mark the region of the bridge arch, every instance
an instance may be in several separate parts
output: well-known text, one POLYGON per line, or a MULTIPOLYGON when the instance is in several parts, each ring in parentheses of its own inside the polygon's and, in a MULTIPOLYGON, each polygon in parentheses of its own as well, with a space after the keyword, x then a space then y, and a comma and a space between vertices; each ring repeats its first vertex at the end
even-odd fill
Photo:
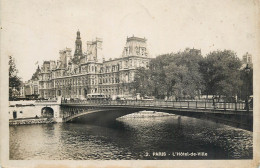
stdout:
POLYGON ((90 108, 76 107, 72 107, 68 108, 64 107, 67 109, 62 108, 64 109, 63 113, 65 114, 63 117, 63 122, 81 122, 85 123, 92 122, 90 123, 96 122, 101 123, 114 122, 116 119, 125 115, 137 112, 142 111, 142 109, 136 108, 128 108, 124 109, 120 108, 101 108, 103 107, 97 108, 90 108))
POLYGON ((49 107, 43 107, 41 110, 41 115, 42 117, 53 118, 54 116, 54 112, 53 108, 49 107))

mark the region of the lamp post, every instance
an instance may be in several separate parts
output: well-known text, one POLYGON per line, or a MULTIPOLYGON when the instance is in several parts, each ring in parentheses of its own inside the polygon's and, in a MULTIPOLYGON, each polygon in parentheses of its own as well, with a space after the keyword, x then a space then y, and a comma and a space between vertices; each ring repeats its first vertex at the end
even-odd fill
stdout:
POLYGON ((69 91, 70 98, 71 100, 71 83, 69 83, 68 87, 69 91))
POLYGON ((249 85, 248 87, 249 83, 249 78, 250 68, 248 67, 248 63, 245 69, 246 77, 246 96, 245 105, 247 112, 249 112, 249 108, 248 95, 249 85))

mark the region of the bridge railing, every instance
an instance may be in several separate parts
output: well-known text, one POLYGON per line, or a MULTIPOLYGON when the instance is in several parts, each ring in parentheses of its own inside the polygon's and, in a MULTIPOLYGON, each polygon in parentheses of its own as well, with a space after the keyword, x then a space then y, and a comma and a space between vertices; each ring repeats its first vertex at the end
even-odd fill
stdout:
POLYGON ((55 103, 59 101, 56 100, 37 100, 34 102, 39 103, 44 103, 42 102, 46 103, 45 102, 51 103, 55 103))
POLYGON ((101 105, 120 106, 125 106, 146 107, 160 107, 164 108, 166 107, 170 108, 191 109, 210 109, 215 110, 213 109, 226 110, 245 110, 245 103, 243 102, 234 102, 236 103, 230 102, 215 102, 215 103, 204 101, 173 101, 153 100, 101 100, 65 100, 67 101, 62 101, 62 104, 72 104, 93 105, 98 105, 103 106, 101 105))

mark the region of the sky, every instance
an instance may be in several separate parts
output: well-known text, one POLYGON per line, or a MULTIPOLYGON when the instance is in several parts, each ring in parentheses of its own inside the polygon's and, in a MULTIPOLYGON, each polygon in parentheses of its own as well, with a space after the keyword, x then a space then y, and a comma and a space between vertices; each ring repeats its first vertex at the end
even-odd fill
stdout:
POLYGON ((103 39, 103 49, 105 58, 117 58, 121 56, 126 40, 127 36, 145 37, 147 40, 148 50, 152 57, 162 54, 181 51, 188 47, 191 48, 201 49, 203 55, 215 50, 229 49, 235 51, 240 59, 247 52, 253 55, 253 59, 258 53, 257 48, 258 37, 257 30, 257 19, 258 13, 256 1, 252 0, 153 0, 36 0, 1 0, 1 15, 2 19, 1 24, 1 57, 12 55, 15 59, 17 68, 19 71, 18 75, 25 81, 30 79, 37 67, 37 61, 40 66, 44 60, 55 60, 59 59, 59 51, 67 47, 71 48, 74 54, 76 34, 77 30, 80 30, 83 44, 83 51, 86 51, 86 42, 94 39, 98 37, 103 39))

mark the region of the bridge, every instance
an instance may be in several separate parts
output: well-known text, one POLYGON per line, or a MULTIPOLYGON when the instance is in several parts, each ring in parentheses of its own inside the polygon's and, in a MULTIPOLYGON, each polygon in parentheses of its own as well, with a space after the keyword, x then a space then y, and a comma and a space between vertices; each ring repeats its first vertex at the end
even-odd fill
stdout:
POLYGON ((215 102, 215 103, 207 101, 174 101, 152 100, 109 100, 105 99, 99 100, 62 100, 62 96, 52 100, 39 100, 32 104, 23 104, 26 102, 15 102, 10 105, 18 107, 17 109, 13 109, 13 114, 17 111, 24 110, 28 107, 28 111, 33 110, 38 114, 32 117, 52 118, 55 122, 71 122, 96 123, 100 125, 104 124, 105 125, 110 122, 113 122, 118 118, 125 115, 141 111, 153 111, 164 112, 179 115, 211 120, 244 129, 251 130, 253 129, 253 110, 252 108, 245 110, 245 102, 239 102, 234 103, 226 102, 215 102), (20 106, 24 109, 18 109, 20 106))
POLYGON ((233 126, 249 130, 253 130, 253 112, 251 108, 249 111, 245 110, 245 103, 236 103, 218 102, 214 103, 205 101, 164 101, 142 100, 135 100, 103 101, 69 100, 61 102, 61 117, 63 120, 63 122, 95 122, 100 124, 115 120, 117 118, 129 114, 145 110, 163 112, 180 115, 206 119, 212 120, 233 126))
POLYGON ((180 115, 217 121, 225 124, 249 130, 253 130, 253 113, 252 109, 245 110, 245 103, 239 102, 241 103, 215 102, 215 103, 204 101, 173 101, 151 100, 120 100, 116 101, 110 100, 62 100, 60 96, 57 100, 52 100, 36 101, 35 106, 36 110, 41 110, 42 116, 46 112, 52 112, 54 118, 56 122, 71 122, 96 123, 100 125, 110 123, 108 122, 113 122, 118 118, 125 115, 141 111, 154 111, 163 112, 180 115))

